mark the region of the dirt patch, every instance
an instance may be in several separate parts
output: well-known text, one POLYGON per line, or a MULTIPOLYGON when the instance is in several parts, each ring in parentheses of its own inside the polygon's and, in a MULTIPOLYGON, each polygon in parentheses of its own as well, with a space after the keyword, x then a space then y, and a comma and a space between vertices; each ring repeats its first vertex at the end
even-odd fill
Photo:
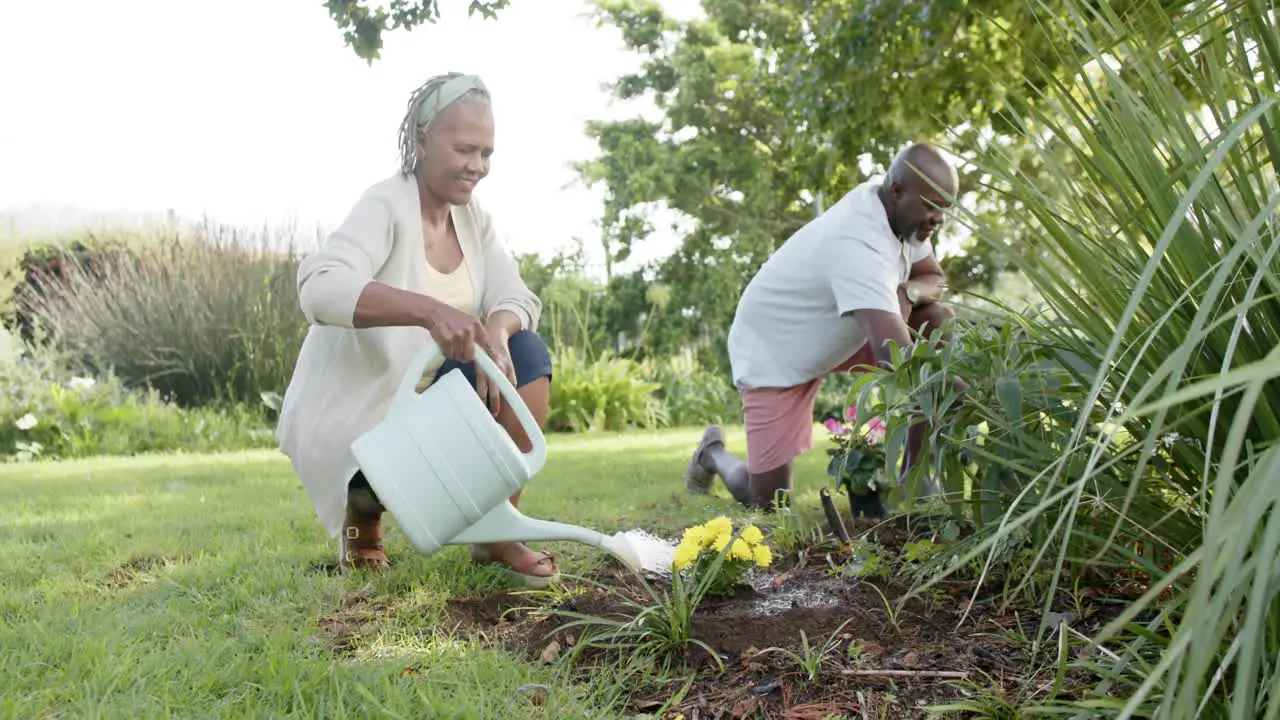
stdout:
POLYGON ((166 569, 184 561, 183 555, 173 555, 167 556, 156 554, 133 557, 119 566, 106 575, 102 582, 108 589, 119 590, 137 585, 150 575, 161 569, 166 569))
MULTIPOLYGON (((976 594, 973 581, 950 581, 900 603, 912 585, 907 570, 933 529, 901 522, 878 524, 861 519, 848 523, 860 542, 848 549, 826 542, 795 553, 778 553, 768 571, 755 571, 731 598, 706 598, 694 614, 691 635, 712 650, 688 646, 669 679, 627 687, 629 713, 655 713, 667 705, 662 717, 719 718, 757 717, 802 720, 831 717, 928 718, 927 707, 980 691, 1012 698, 1023 694, 1035 669, 1029 666, 1027 637, 1034 635, 1042 613, 1038 602, 1004 607, 994 595, 1000 584, 992 583, 976 594), (884 564, 865 562, 857 548, 875 547, 884 564), (820 657, 814 678, 802 660, 820 657), (811 650, 803 649, 802 632, 811 650)), ((571 648, 580 651, 574 666, 584 673, 627 657, 584 644, 583 632, 565 612, 624 621, 636 612, 627 600, 647 606, 650 597, 638 578, 615 567, 595 574, 591 583, 572 584, 562 593, 511 590, 449 600, 449 625, 536 663, 563 660, 571 648)), ((341 653, 358 646, 378 617, 390 611, 390 602, 367 594, 349 597, 342 609, 321 623, 341 653)), ((1105 621, 1104 610, 1090 609, 1088 622, 1069 621, 1086 634, 1105 621)), ((669 579, 649 578, 660 593, 670 590, 669 579)), ((1103 600, 1097 592, 1078 598, 1103 600)), ((1060 611, 1069 616, 1065 597, 1060 611)))
POLYGON ((350 655, 378 630, 378 621, 387 615, 393 605, 388 598, 376 596, 372 591, 366 589, 346 595, 341 607, 335 612, 321 619, 319 625, 337 655, 341 656, 350 655))

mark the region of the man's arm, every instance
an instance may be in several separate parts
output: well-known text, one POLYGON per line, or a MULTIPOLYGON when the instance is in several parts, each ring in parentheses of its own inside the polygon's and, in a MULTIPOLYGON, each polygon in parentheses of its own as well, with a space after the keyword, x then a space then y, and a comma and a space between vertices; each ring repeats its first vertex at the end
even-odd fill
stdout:
POLYGON ((901 348, 904 354, 909 354, 913 345, 908 327, 900 314, 882 310, 860 309, 844 314, 858 324, 863 333, 867 337, 877 365, 882 369, 893 370, 891 355, 887 342, 891 340, 901 348))
POLYGON ((898 288, 899 300, 905 300, 914 306, 926 305, 939 300, 946 285, 945 274, 933 253, 912 264, 909 279, 898 288), (907 291, 907 287, 911 287, 916 295, 915 301, 911 303, 907 291))

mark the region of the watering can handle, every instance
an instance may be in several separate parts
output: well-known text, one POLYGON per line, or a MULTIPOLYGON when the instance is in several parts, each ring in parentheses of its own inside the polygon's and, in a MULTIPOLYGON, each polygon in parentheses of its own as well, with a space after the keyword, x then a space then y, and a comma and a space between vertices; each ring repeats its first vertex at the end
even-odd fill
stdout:
MULTIPOLYGON (((483 372, 496 383, 505 402, 511 407, 530 441, 532 447, 530 451, 523 454, 529 476, 535 475, 542 470, 546 460, 546 449, 543 435, 536 421, 512 384, 480 346, 476 344, 475 355, 477 370, 483 372)), ((408 365, 397 395, 402 399, 411 399, 426 367, 442 353, 436 341, 430 339, 408 365)))

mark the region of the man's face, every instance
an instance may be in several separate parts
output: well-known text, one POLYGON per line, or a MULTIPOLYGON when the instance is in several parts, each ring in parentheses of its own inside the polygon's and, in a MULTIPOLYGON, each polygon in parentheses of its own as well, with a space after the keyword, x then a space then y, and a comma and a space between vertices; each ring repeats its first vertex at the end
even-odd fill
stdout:
MULTIPOLYGON (((951 205, 944 195, 922 178, 913 178, 906 183, 893 185, 893 190, 896 200, 890 220, 891 227, 898 237, 917 243, 922 243, 932 238, 937 228, 941 226, 951 205)), ((956 191, 955 184, 952 178, 935 178, 933 181, 954 197, 956 191)))

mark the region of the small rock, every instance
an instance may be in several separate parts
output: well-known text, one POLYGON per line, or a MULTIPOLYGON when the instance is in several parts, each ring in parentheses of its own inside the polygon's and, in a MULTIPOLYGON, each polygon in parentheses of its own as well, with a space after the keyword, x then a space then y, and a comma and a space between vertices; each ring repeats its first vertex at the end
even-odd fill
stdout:
POLYGON ((902 661, 903 665, 908 669, 917 669, 923 666, 923 662, 918 652, 910 651, 903 656, 902 661))
POLYGON ((558 642, 554 641, 547 645, 541 653, 540 658, 544 663, 553 663, 559 656, 561 648, 558 642))
POLYGON ((766 695, 775 691, 781 687, 781 683, 776 680, 769 680, 761 683, 753 687, 751 692, 756 695, 766 695))
POLYGON ((525 684, 516 689, 516 695, 525 697, 531 704, 539 706, 544 704, 549 694, 550 690, 548 686, 540 684, 525 684))
POLYGON ((566 636, 566 647, 574 647, 576 643, 576 639, 574 635, 571 634, 566 636))
POLYGON ((885 652, 885 647, 874 642, 863 640, 859 640, 858 644, 864 654, 875 656, 882 656, 885 652))

